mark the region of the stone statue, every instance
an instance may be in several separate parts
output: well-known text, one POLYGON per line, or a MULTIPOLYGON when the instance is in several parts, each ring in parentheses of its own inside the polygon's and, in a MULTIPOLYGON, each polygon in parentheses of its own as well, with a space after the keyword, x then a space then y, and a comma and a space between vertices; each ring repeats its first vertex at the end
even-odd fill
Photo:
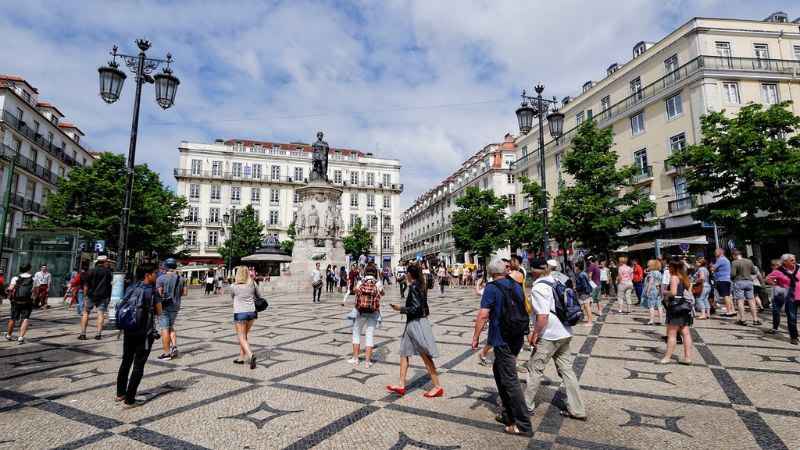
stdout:
POLYGON ((302 209, 301 209, 297 217, 295 225, 295 230, 296 234, 298 237, 302 235, 305 228, 306 222, 305 215, 302 209))
POLYGON ((326 235, 329 236, 336 236, 335 231, 335 216, 336 212, 333 204, 330 204, 328 209, 326 213, 325 221, 326 235))
POLYGON ((267 235, 263 242, 262 243, 262 247, 265 248, 276 248, 280 246, 278 237, 275 233, 271 235, 267 235))
POLYGON ((319 223, 319 217, 317 213, 315 205, 311 205, 310 211, 308 215, 308 228, 310 236, 317 237, 318 233, 319 223))
POLYGON ((317 141, 312 146, 313 151, 312 160, 312 170, 309 177, 309 181, 321 180, 327 182, 328 180, 327 176, 329 148, 328 144, 322 140, 323 136, 323 132, 317 132, 317 141))
POLYGON ((335 231, 334 236, 337 237, 340 235, 343 230, 344 226, 343 220, 341 215, 341 211, 339 208, 335 208, 335 231))

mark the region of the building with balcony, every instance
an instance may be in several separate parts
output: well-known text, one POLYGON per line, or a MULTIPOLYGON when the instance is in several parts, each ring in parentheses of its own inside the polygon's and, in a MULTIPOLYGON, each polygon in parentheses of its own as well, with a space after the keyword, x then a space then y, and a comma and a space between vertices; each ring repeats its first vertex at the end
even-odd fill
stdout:
MULTIPOLYGON (((416 199, 412 206, 403 212, 400 226, 402 247, 401 256, 403 260, 419 259, 434 260, 442 260, 448 265, 467 262, 475 262, 473 256, 456 249, 452 234, 451 217, 456 208, 455 200, 464 195, 467 188, 472 186, 493 190, 496 195, 508 197, 509 203, 509 213, 516 203, 516 199, 514 178, 509 169, 515 158, 515 145, 513 135, 507 134, 502 143, 489 144, 480 150, 462 164, 457 170, 437 185, 416 199)), ((499 252, 508 256, 510 250, 506 249, 499 252)))
POLYGON ((5 230, 0 267, 6 274, 9 269, 16 271, 14 244, 18 229, 23 228, 32 221, 44 217, 44 204, 48 195, 56 189, 58 180, 67 176, 71 168, 77 165, 91 164, 94 156, 80 143, 84 133, 75 125, 64 120, 64 114, 55 106, 41 100, 37 89, 20 76, 0 75, 0 169, 1 173, 0 182, 0 223, 5 223, 5 230))
MULTIPOLYGON (((698 205, 711 199, 691 197, 687 191, 683 168, 670 166, 666 161, 671 153, 701 140, 700 117, 707 112, 724 110, 733 115, 744 105, 755 102, 769 105, 782 101, 800 98, 800 40, 799 19, 789 23, 784 13, 776 13, 763 20, 741 20, 706 18, 693 18, 656 43, 640 42, 634 45, 631 59, 624 63, 615 63, 602 72, 603 78, 582 86, 579 95, 565 98, 561 110, 565 114, 564 135, 554 140, 545 125, 545 159, 548 191, 553 199, 562 185, 569 182, 561 167, 561 161, 581 122, 593 119, 599 127, 611 127, 620 165, 636 165, 638 172, 631 181, 650 195, 657 205, 655 225, 644 229, 623 231, 635 249, 652 249, 659 239, 685 239, 714 244, 713 224, 703 224, 692 219, 691 214, 698 205)), ((538 131, 535 125, 531 132, 517 139, 518 156, 512 167, 513 174, 539 179, 538 131)), ((796 115, 800 112, 800 105, 796 101, 792 106, 796 115)))
MULTIPOLYGON (((312 168, 312 148, 307 143, 277 143, 235 139, 226 141, 218 140, 211 144, 183 142, 179 145, 179 167, 174 170, 177 183, 177 192, 188 200, 189 206, 182 228, 185 239, 184 247, 191 254, 186 262, 223 264, 218 248, 224 242, 228 229, 223 217, 235 217, 235 211, 250 205, 255 209, 268 234, 277 234, 280 240, 287 239, 289 226, 293 223, 299 204, 299 197, 294 191, 305 184, 312 168)), ((348 230, 359 221, 375 234, 371 255, 387 264, 396 265, 400 257, 400 195, 404 187, 400 182, 400 164, 398 160, 380 158, 370 153, 349 149, 331 148, 328 169, 329 181, 344 190, 341 199, 342 220, 348 230)))

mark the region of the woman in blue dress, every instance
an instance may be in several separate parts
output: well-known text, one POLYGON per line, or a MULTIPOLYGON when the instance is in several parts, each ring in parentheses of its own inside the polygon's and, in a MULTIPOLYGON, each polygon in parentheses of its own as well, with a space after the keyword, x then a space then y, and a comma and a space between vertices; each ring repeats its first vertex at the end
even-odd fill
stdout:
POLYGON ((663 308, 661 302, 661 283, 662 281, 661 266, 658 260, 652 259, 647 262, 647 273, 645 278, 641 301, 642 307, 649 309, 650 316, 650 320, 646 325, 660 325, 663 321, 663 308), (654 322, 656 311, 658 311, 658 322, 654 322))

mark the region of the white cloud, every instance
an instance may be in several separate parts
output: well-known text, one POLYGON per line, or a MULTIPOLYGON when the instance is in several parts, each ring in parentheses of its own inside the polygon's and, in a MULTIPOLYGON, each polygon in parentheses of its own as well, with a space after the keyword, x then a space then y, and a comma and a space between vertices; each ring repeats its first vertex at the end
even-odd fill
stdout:
POLYGON ((361 149, 402 160, 405 205, 452 171, 462 161, 488 143, 501 140, 505 132, 516 132, 514 112, 519 90, 541 80, 547 86, 546 95, 573 95, 585 80, 600 78, 610 62, 627 60, 632 45, 639 40, 657 40, 693 16, 717 16, 759 19, 787 5, 774 1, 759 2, 714 0, 653 2, 644 0, 533 2, 506 1, 436 2, 421 0, 377 2, 314 2, 305 0, 289 2, 107 2, 57 3, 31 0, 6 9, 0 20, 2 72, 21 75, 39 88, 43 98, 53 102, 86 132, 92 147, 126 153, 132 101, 132 76, 127 80, 122 100, 107 106, 97 97, 97 67, 105 62, 110 45, 117 43, 122 51, 135 52, 133 39, 143 36, 154 41, 150 56, 162 56, 170 50, 176 58, 175 74, 182 79, 175 107, 163 112, 154 104, 152 88, 145 88, 137 162, 146 162, 171 183, 179 141, 240 137, 281 141, 312 140, 316 130, 323 129, 331 145, 361 149))

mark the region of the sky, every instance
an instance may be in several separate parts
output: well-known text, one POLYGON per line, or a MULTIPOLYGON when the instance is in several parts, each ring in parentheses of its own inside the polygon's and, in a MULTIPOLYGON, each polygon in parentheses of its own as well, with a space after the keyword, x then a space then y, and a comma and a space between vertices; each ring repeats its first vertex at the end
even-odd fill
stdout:
POLYGON ((127 153, 134 91, 133 76, 127 78, 120 101, 109 106, 99 98, 97 68, 108 61, 111 47, 118 44, 121 53, 135 54, 138 37, 152 41, 149 57, 163 58, 169 52, 174 56, 173 73, 181 80, 174 107, 164 111, 155 103, 152 85, 144 86, 136 163, 146 163, 173 187, 180 141, 211 142, 215 139, 250 139, 276 142, 311 141, 320 129, 332 147, 353 148, 400 160, 403 208, 455 170, 466 159, 489 143, 501 141, 506 133, 518 133, 515 114, 521 90, 542 81, 546 97, 576 95, 585 81, 602 79, 609 64, 628 61, 635 42, 656 41, 695 16, 759 19, 781 9, 793 19, 800 14, 800 8, 787 1, 697 0, 508 1, 504 0, 448 1, 443 0, 327 1, 96 1, 64 2, 28 0, 3 9, 0 19, 0 73, 22 76, 40 91, 40 99, 54 104, 87 135, 82 142, 91 149, 127 153))

